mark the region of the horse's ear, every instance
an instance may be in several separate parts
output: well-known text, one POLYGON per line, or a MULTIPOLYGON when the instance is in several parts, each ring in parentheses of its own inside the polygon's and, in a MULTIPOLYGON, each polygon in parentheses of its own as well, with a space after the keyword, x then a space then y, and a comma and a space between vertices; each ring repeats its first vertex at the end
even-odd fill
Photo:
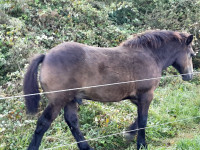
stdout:
POLYGON ((189 35, 187 38, 186 43, 186 45, 188 45, 192 42, 193 38, 193 35, 189 35))

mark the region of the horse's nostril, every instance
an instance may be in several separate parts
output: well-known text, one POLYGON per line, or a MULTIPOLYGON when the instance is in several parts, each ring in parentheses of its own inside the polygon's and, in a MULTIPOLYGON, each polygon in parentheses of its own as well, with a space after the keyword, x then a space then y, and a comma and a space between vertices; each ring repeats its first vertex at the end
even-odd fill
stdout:
POLYGON ((190 74, 186 75, 182 75, 182 79, 185 81, 188 81, 192 79, 193 78, 193 74, 190 74))

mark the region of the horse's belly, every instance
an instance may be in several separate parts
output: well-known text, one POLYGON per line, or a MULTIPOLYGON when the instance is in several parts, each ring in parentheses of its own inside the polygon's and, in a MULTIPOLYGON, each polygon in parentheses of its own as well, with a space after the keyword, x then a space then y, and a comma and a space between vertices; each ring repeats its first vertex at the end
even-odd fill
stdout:
POLYGON ((130 93, 127 87, 120 85, 122 86, 110 87, 99 87, 91 89, 87 89, 85 92, 86 100, 87 98, 95 101, 108 102, 115 102, 120 101, 129 95, 130 93))

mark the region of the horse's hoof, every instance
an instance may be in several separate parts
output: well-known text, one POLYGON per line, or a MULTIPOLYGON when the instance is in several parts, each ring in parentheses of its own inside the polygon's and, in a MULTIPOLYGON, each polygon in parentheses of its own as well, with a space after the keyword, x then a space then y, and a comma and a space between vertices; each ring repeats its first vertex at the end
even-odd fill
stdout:
POLYGON ((137 145, 137 150, 147 150, 147 144, 145 143, 142 144, 142 143, 138 144, 137 145))
POLYGON ((133 141, 135 135, 128 133, 124 133, 123 136, 128 143, 133 141))

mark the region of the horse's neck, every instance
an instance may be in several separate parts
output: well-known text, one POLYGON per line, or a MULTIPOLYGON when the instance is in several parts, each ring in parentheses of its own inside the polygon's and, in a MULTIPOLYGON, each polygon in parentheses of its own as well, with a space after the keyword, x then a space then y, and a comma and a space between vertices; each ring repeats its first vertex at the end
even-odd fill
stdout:
POLYGON ((167 45, 163 47, 158 50, 155 51, 158 51, 153 54, 156 55, 157 62, 159 66, 161 69, 161 71, 165 70, 165 69, 173 64, 176 58, 176 53, 175 48, 170 45, 167 45))

